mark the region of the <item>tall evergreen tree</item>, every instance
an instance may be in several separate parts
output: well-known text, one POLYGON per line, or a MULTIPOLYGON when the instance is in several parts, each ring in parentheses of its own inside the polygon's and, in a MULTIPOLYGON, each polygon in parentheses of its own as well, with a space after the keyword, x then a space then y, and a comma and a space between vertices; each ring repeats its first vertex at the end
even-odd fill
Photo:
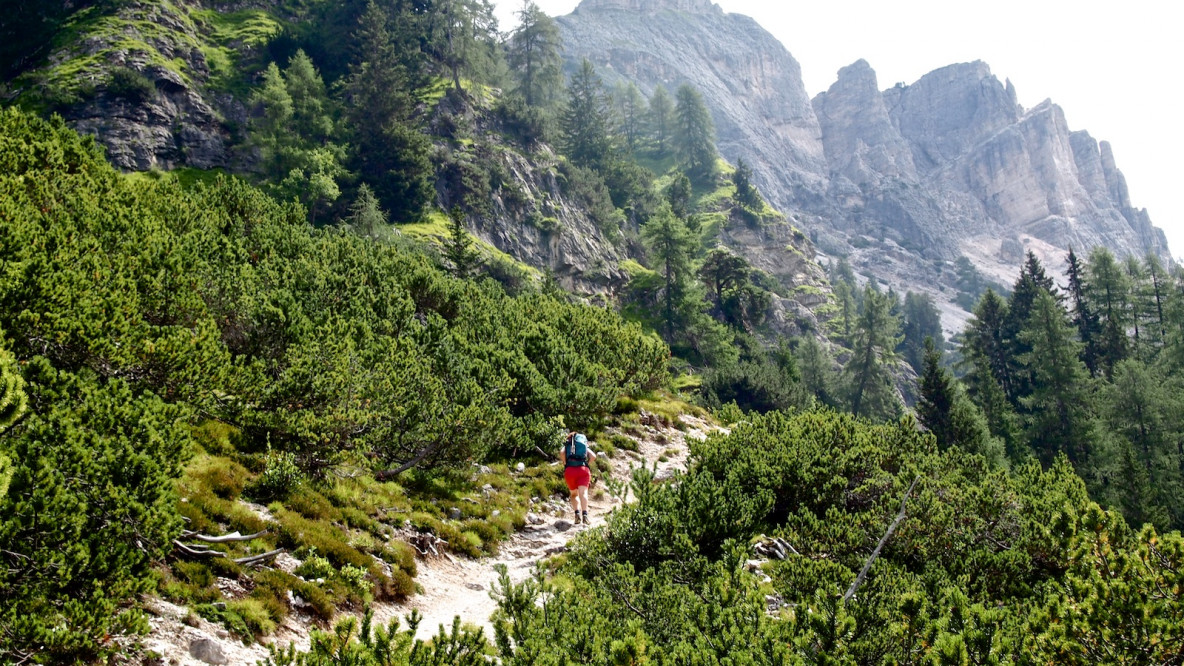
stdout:
POLYGON ((636 151, 643 137, 644 122, 647 114, 646 100, 632 82, 625 84, 618 84, 613 97, 620 124, 620 128, 625 144, 630 152, 636 151))
POLYGON ((674 139, 675 152, 681 164, 691 177, 697 180, 705 181, 714 175, 716 167, 715 129, 711 116, 699 92, 687 83, 678 88, 676 96, 674 139))
POLYGON ((657 153, 663 157, 669 150, 670 135, 673 129, 674 121, 674 105, 666 89, 659 84, 655 89, 649 101, 648 116, 650 131, 657 153))
POLYGON ((752 171, 748 164, 742 158, 737 161, 735 169, 732 175, 732 181, 736 189, 736 201, 741 205, 751 209, 758 210, 761 206, 761 200, 758 192, 751 182, 752 176, 752 171))
POLYGON ((1083 344, 1082 359, 1092 376, 1096 376, 1100 371, 1100 363, 1101 351, 1099 347, 1101 332, 1100 322, 1087 297, 1088 286, 1086 282, 1085 268, 1071 247, 1067 259, 1067 272, 1069 281, 1066 289, 1071 309, 1070 312, 1073 323, 1077 330, 1079 341, 1083 344))
POLYGON ((691 216, 691 202, 693 195, 693 188, 691 182, 683 172, 676 172, 665 191, 666 199, 670 206, 673 213, 678 217, 685 220, 691 216))
POLYGON ((835 377, 834 362, 818 340, 813 336, 802 336, 798 343, 795 354, 803 386, 822 404, 832 407, 838 407, 838 402, 835 393, 835 377))
POLYGON ((1025 436, 1044 464, 1051 465, 1057 455, 1063 453, 1077 465, 1085 464, 1096 445, 1096 433, 1088 372, 1080 359, 1080 343, 1076 342, 1065 311, 1049 293, 1041 291, 1036 294, 1028 324, 1019 336, 1029 350, 1020 360, 1032 377, 1032 393, 1021 399, 1027 413, 1025 420, 1025 436))
POLYGON ((1128 357, 1130 349, 1127 331, 1132 325, 1129 302, 1130 282, 1124 270, 1105 247, 1097 247, 1090 253, 1088 297, 1095 305, 1099 316, 1101 332, 1099 340, 1099 366, 1109 377, 1115 365, 1128 357))
POLYGON ((601 80, 591 62, 585 59, 582 63, 579 71, 573 76, 568 88, 568 102, 561 118, 561 128, 563 133, 565 153, 572 162, 580 166, 605 171, 611 162, 613 149, 610 108, 601 80))
POLYGON ((964 356, 976 369, 980 358, 984 367, 990 373, 985 373, 975 370, 970 373, 972 395, 984 389, 976 383, 978 377, 982 377, 984 382, 990 377, 1010 400, 1013 393, 1012 378, 1018 364, 1010 357, 1010 347, 1004 333, 1009 311, 1008 304, 989 287, 976 307, 972 318, 966 329, 964 348, 964 356))
POLYGON ((1030 348, 1020 334, 1026 326, 1036 300, 1041 293, 1046 293, 1059 300, 1052 278, 1048 276, 1039 260, 1032 251, 1028 251, 1024 265, 1015 285, 1001 329, 1001 336, 1006 348, 1008 368, 1006 372, 995 371, 1013 405, 1020 407, 1022 398, 1031 392, 1032 379, 1018 360, 1029 352, 1030 348))
POLYGON ((852 412, 858 416, 865 416, 876 419, 887 419, 896 416, 900 409, 891 372, 892 363, 895 359, 894 351, 899 343, 899 322, 891 316, 889 298, 868 285, 864 293, 864 305, 854 332, 853 353, 844 370, 846 396, 852 412))
POLYGON ((992 436, 985 416, 970 399, 963 388, 940 363, 941 355, 932 338, 926 338, 924 345, 924 359, 920 387, 921 396, 917 406, 918 421, 934 434, 940 447, 958 447, 965 451, 982 455, 995 467, 1004 465, 1006 460, 1003 442, 992 436))
POLYGON ((1148 336, 1157 351, 1163 348, 1167 341, 1167 313, 1170 308, 1171 289, 1170 284, 1170 277, 1164 269, 1160 259, 1154 254, 1148 254, 1144 262, 1146 272, 1148 280, 1148 304, 1150 312, 1149 331, 1148 336))
POLYGON ((562 41, 557 24, 532 0, 525 0, 522 9, 517 13, 520 23, 511 35, 508 43, 507 54, 508 64, 515 74, 515 92, 523 98, 527 105, 548 108, 556 102, 562 85, 562 41))
POLYGON ((389 28, 390 16, 377 4, 371 1, 359 20, 359 27, 355 37, 360 59, 353 65, 345 87, 348 117, 353 136, 352 165, 357 174, 372 186, 378 199, 396 223, 418 219, 435 193, 431 178, 434 170, 428 156, 430 145, 426 137, 418 131, 414 116, 416 104, 397 41, 389 28))
POLYGON ((925 339, 932 339, 940 350, 945 345, 940 315, 929 294, 919 294, 908 292, 905 298, 902 311, 903 331, 903 339, 899 351, 916 372, 921 373, 924 362, 925 339))
POLYGON ((689 323, 688 313, 695 311, 699 306, 693 283, 693 257, 698 240, 686 228, 685 223, 672 213, 667 206, 663 206, 642 228, 642 237, 646 244, 651 263, 661 276, 663 284, 661 326, 666 340, 675 340, 679 328, 689 323))

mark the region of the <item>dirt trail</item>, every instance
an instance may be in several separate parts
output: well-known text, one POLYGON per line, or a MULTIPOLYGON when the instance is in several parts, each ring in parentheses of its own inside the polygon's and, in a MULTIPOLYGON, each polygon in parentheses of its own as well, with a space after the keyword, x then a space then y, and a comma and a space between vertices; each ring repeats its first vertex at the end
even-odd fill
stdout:
MULTIPOLYGON (((520 583, 530 577, 539 561, 566 550, 570 541, 585 531, 599 527, 620 501, 609 496, 603 482, 590 491, 590 525, 572 525, 572 510, 565 499, 537 498, 530 514, 538 524, 531 524, 502 544, 498 556, 476 560, 445 555, 419 559, 417 580, 423 591, 402 604, 374 604, 375 621, 385 625, 395 618, 404 618, 415 608, 423 616, 416 638, 427 639, 437 634, 441 624, 449 628, 457 615, 464 623, 482 628, 491 640, 494 633, 489 618, 497 606, 490 593, 497 578, 496 565, 506 565, 511 582, 520 583)), ((211 641, 226 659, 220 663, 246 666, 268 657, 266 645, 243 646, 219 626, 188 614, 186 609, 155 598, 146 604, 151 614, 152 633, 144 640, 145 648, 161 656, 159 661, 143 663, 182 666, 204 666, 208 663, 190 654, 196 642, 211 641)), ((658 479, 666 478, 676 470, 685 469, 688 451, 687 438, 703 439, 714 427, 701 419, 683 416, 685 431, 644 424, 633 438, 638 444, 638 453, 619 450, 611 461, 614 479, 628 481, 631 468, 643 465, 656 471, 658 479)), ((268 643, 285 646, 292 642, 299 651, 309 648, 309 631, 316 627, 311 615, 294 611, 268 643)), ((555 474, 562 473, 556 462, 555 474)))

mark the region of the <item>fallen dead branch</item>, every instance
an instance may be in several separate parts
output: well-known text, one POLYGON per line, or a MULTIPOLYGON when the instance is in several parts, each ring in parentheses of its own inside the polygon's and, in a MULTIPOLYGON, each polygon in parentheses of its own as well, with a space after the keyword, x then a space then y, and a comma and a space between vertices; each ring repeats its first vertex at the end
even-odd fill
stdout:
POLYGON ((898 526, 901 521, 905 518, 907 502, 916 485, 921 477, 916 477, 903 497, 900 511, 895 519, 891 524, 853 583, 843 597, 844 604, 848 603, 863 582, 874 562, 880 554, 883 548, 898 526))

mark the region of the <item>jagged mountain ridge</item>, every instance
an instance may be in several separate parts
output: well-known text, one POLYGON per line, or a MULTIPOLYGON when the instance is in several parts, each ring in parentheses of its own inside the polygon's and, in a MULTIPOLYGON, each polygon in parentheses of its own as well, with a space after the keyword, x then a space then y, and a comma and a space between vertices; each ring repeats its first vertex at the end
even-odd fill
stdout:
POLYGON ((1014 87, 997 79, 984 62, 956 64, 933 71, 912 84, 881 90, 871 66, 863 60, 843 69, 830 89, 809 101, 797 62, 789 51, 751 18, 725 13, 712 3, 681 0, 585 0, 572 14, 559 18, 570 65, 588 57, 611 80, 630 80, 648 94, 659 84, 672 88, 687 82, 701 91, 717 123, 720 151, 731 162, 741 158, 753 166, 755 181, 778 208, 795 213, 826 255, 848 255, 856 269, 901 289, 927 292, 946 303, 947 326, 955 330, 968 314, 952 306, 954 276, 947 263, 964 255, 990 277, 1009 284, 1026 250, 1033 250, 1055 271, 1062 269, 1065 250, 1103 245, 1120 255, 1154 253, 1170 260, 1166 239, 1145 210, 1135 209, 1110 145, 1069 129, 1061 108, 1047 101, 1027 111, 1018 104, 1014 87))

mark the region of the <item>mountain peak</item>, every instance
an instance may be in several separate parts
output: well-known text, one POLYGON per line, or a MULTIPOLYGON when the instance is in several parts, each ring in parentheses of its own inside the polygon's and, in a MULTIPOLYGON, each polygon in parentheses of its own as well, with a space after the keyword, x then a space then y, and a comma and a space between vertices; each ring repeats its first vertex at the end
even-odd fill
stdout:
POLYGON ((708 13, 721 12, 720 8, 710 0, 583 0, 577 8, 577 12, 584 10, 619 9, 653 13, 667 10, 697 13, 708 13))

